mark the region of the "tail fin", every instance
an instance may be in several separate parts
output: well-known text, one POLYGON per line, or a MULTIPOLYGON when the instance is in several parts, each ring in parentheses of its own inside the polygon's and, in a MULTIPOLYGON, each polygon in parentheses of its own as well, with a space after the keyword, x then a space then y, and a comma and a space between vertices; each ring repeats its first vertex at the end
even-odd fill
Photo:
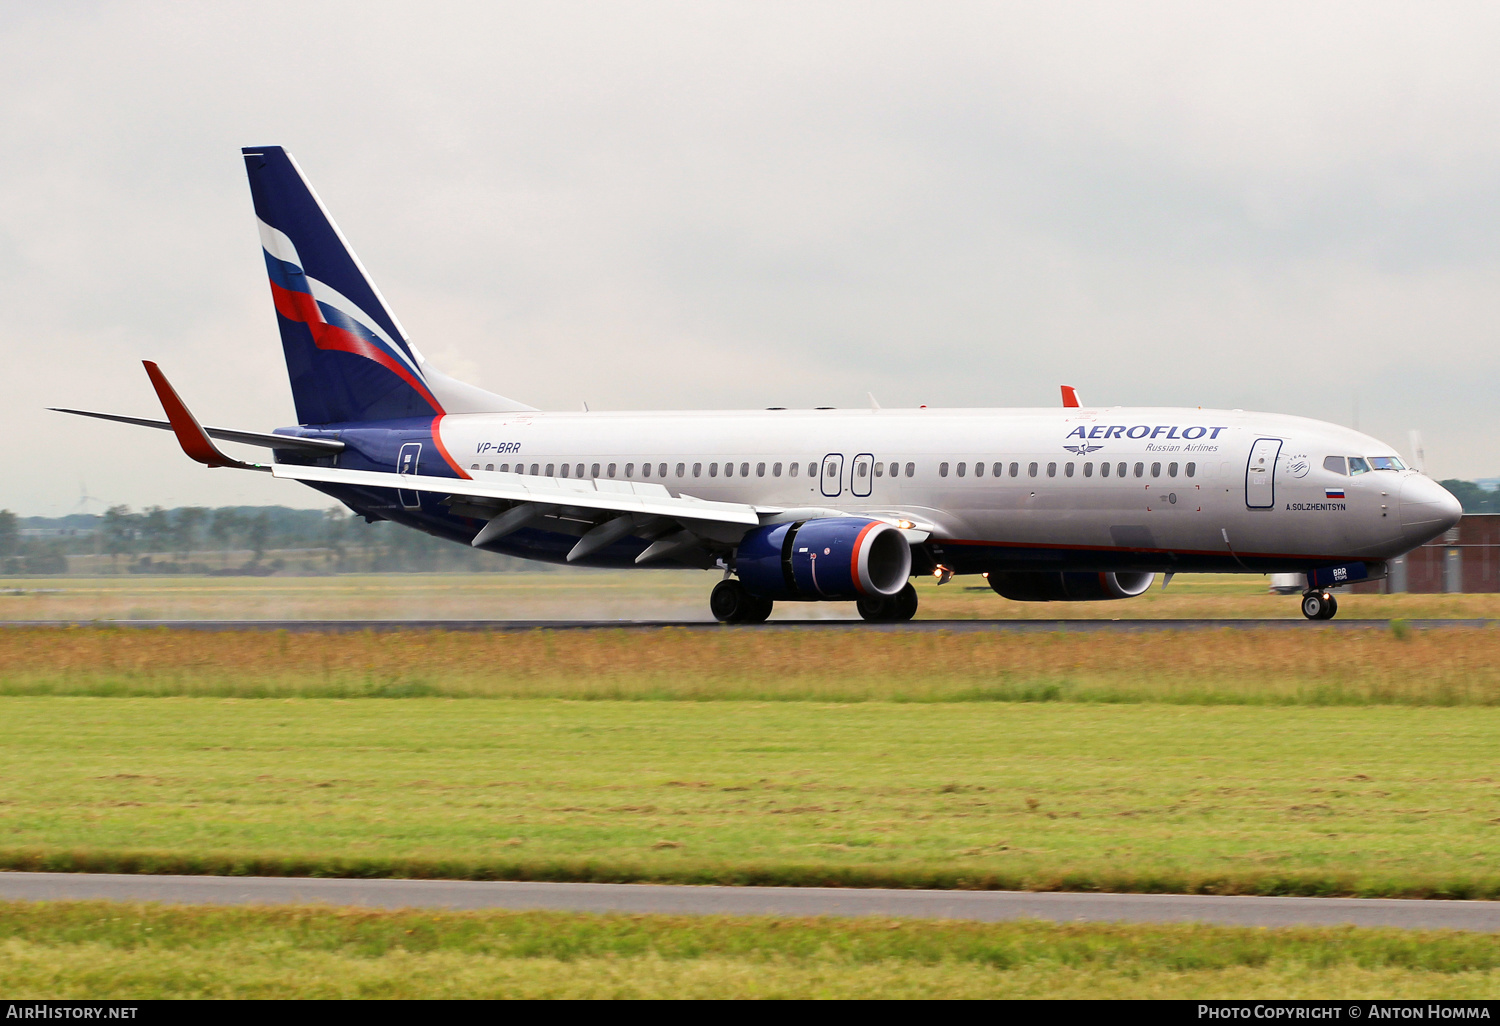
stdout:
POLYGON ((246 147, 243 152, 299 423, 311 424, 437 416, 447 413, 524 410, 528 407, 455 381, 428 368, 291 156, 280 147, 246 147))

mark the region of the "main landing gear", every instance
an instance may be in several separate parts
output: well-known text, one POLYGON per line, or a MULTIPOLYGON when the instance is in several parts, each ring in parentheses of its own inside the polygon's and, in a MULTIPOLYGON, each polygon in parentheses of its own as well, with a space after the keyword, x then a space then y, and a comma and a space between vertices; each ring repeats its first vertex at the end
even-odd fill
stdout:
MULTIPOLYGON (((773 610, 773 600, 751 594, 738 579, 724 579, 716 585, 710 596, 710 607, 715 619, 727 624, 750 624, 764 622, 773 610)), ((910 621, 918 609, 918 595, 913 585, 909 582, 895 596, 858 599, 855 605, 864 621, 875 623, 890 623, 910 621)))
POLYGON ((1338 607, 1337 600, 1330 591, 1309 591, 1302 596, 1301 605, 1302 614, 1309 620, 1330 620, 1336 615, 1338 607))
POLYGON ((859 614, 865 621, 873 623, 884 623, 905 622, 912 619, 918 609, 918 595, 913 585, 909 581, 895 596, 858 599, 856 604, 859 614))
POLYGON ((719 582, 712 591, 710 598, 710 610, 718 621, 730 624, 744 624, 764 622, 773 610, 773 601, 753 595, 737 580, 726 579, 719 582))

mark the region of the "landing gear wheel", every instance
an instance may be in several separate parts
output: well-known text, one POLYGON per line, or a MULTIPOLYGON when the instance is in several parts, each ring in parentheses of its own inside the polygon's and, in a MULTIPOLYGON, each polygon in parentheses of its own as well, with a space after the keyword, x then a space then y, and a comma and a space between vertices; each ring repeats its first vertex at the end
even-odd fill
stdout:
POLYGON ((908 582, 897 595, 874 598, 864 598, 857 600, 856 605, 861 617, 867 622, 880 623, 907 622, 914 616, 918 605, 918 597, 914 586, 908 582))
POLYGON ((718 621, 730 624, 757 623, 766 621, 773 609, 774 601, 753 595, 737 580, 723 580, 716 585, 710 596, 710 610, 718 621))
POLYGON ((889 600, 892 610, 892 622, 906 622, 911 620, 917 612, 919 603, 918 595, 914 585, 908 582, 903 589, 889 600))
POLYGON ((1301 612, 1308 620, 1331 620, 1337 612, 1337 600, 1330 592, 1310 592, 1303 595, 1301 602, 1301 612))
POLYGON ((882 596, 861 598, 856 601, 856 607, 862 619, 872 623, 882 623, 891 621, 891 610, 892 602, 890 598, 882 596))

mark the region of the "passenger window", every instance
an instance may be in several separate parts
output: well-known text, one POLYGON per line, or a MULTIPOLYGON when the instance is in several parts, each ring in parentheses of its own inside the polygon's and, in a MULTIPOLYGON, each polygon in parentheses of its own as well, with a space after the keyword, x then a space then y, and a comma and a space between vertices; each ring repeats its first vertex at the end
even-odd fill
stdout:
POLYGON ((779 478, 782 474, 783 466, 781 462, 775 462, 772 467, 772 476, 779 478))
POLYGON ((1093 476, 1094 465, 1090 462, 1083 463, 1083 475, 1085 478, 1089 478, 1093 476))
POLYGON ((634 465, 633 463, 627 463, 625 466, 625 476, 629 478, 633 477, 634 465))
POLYGON ((1075 464, 1071 462, 1065 463, 1064 471, 1065 477, 1070 478, 1074 476, 1075 464))
POLYGON ((983 478, 985 466, 982 462, 976 462, 974 470, 975 476, 978 478, 983 478))
MULTIPOLYGON (((501 472, 509 472, 509 464, 502 464, 500 468, 501 472)), ((518 473, 519 471, 519 465, 518 467, 518 473)))
POLYGON ((1015 478, 1019 476, 1019 464, 1014 462, 1010 464, 1009 471, 1009 477, 1015 478))
POLYGON ((710 478, 717 477, 718 471, 718 467, 717 463, 709 463, 709 474, 710 478))
POLYGON ((1154 462, 1151 467, 1151 476, 1158 479, 1161 475, 1162 465, 1158 462, 1154 462))
POLYGON ((1106 478, 1110 476, 1111 465, 1106 462, 1105 463, 1101 463, 1100 472, 1102 478, 1106 478))
POLYGON ((692 475, 695 479, 701 476, 703 464, 700 462, 693 463, 692 475))
MULTIPOLYGON (((569 476, 570 466, 562 463, 560 476, 563 478, 567 478, 569 476)), ((549 469, 549 475, 550 473, 550 467, 549 469)))
POLYGON ((1029 476, 1035 478, 1038 472, 1039 463, 1033 462, 1029 464, 1029 476))
POLYGON ((600 476, 600 464, 592 464, 590 476, 596 479, 600 476))
POLYGON ((1345 458, 1341 456, 1327 456, 1322 463, 1325 470, 1336 474, 1347 476, 1348 473, 1345 458))
POLYGON ((748 462, 740 464, 740 476, 745 477, 749 476, 749 466, 748 462))
POLYGON ((907 463, 905 468, 906 478, 912 478, 915 474, 915 463, 907 463))
POLYGON ((949 465, 946 461, 939 464, 939 476, 944 478, 948 476, 949 469, 949 465))
MULTIPOLYGON (((488 464, 484 467, 486 471, 494 471, 494 464, 488 464)), ((477 470, 477 464, 476 467, 477 470)))
POLYGON ((998 478, 1002 476, 1004 468, 1003 463, 995 462, 992 467, 992 476, 998 478))
POLYGON ((610 478, 616 478, 617 464, 612 463, 607 466, 607 476, 610 478))
POLYGON ((1137 478, 1140 478, 1144 476, 1144 463, 1136 463, 1134 469, 1134 473, 1137 478))
MULTIPOLYGON (((766 470, 766 464, 763 462, 759 462, 756 467, 756 477, 764 477, 766 470)), ((862 465, 860 469, 862 477, 864 475, 866 468, 862 465)))
POLYGON ((1170 477, 1176 478, 1178 471, 1178 464, 1174 462, 1168 464, 1167 470, 1169 478, 1170 477))
POLYGON ((539 464, 532 464, 530 467, 530 474, 533 476, 538 476, 539 472, 539 464))
POLYGON ((883 477, 884 473, 885 465, 884 463, 874 463, 874 476, 877 478, 883 477))
POLYGON ((959 462, 957 465, 957 476, 961 478, 966 476, 966 472, 967 466, 966 462, 959 462))
POLYGON ((545 476, 550 478, 555 476, 554 469, 555 471, 555 464, 547 464, 545 476))
POLYGON ((1360 457, 1349 457, 1349 470, 1350 476, 1356 476, 1364 473, 1369 472, 1370 468, 1366 460, 1360 457))
POLYGON ((724 474, 726 478, 734 476, 734 464, 731 462, 727 462, 724 466, 724 474))
POLYGON ((1195 476, 1196 470, 1196 466, 1195 462, 1190 462, 1185 465, 1185 471, 1186 477, 1191 478, 1195 476))
POLYGON ((1116 465, 1116 476, 1122 478, 1127 475, 1128 464, 1121 462, 1116 465))
POLYGON ((800 463, 792 463, 789 467, 789 476, 794 478, 798 476, 800 468, 800 463))
MULTIPOLYGON (((652 476, 652 465, 648 463, 643 463, 642 467, 643 477, 648 478, 652 476)), ((627 475, 630 469, 627 466, 627 475)))
POLYGON ((660 463, 657 468, 659 477, 664 478, 667 476, 668 468, 666 463, 660 463))
POLYGON ((676 476, 679 478, 684 478, 686 467, 684 463, 678 463, 676 466, 676 476))
POLYGON ((471 464, 471 470, 477 470, 478 468, 478 464, 471 464))
POLYGON ((1047 476, 1051 478, 1055 477, 1057 473, 1057 464, 1054 462, 1049 462, 1047 469, 1047 476))

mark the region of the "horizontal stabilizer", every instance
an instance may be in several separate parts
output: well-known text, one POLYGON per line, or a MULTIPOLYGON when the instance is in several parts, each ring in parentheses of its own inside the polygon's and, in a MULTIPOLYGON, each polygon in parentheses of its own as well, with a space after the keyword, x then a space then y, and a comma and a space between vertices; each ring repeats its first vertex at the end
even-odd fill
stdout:
MULTIPOLYGON (((262 432, 256 432, 210 427, 203 427, 204 433, 215 439, 271 448, 293 450, 324 455, 333 455, 345 449, 345 443, 333 439, 305 438, 262 432)), ((127 424, 164 430, 173 430, 170 421, 141 418, 64 408, 48 408, 53 412, 60 412, 127 424)))

